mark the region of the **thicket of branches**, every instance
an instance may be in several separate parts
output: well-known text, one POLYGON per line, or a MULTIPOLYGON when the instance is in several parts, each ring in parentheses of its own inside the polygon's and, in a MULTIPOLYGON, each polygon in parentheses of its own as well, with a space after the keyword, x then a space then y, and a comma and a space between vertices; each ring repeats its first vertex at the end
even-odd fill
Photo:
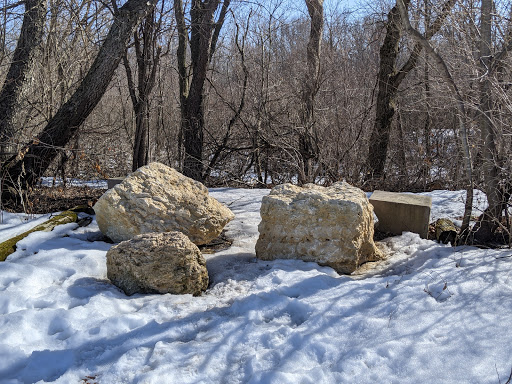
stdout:
POLYGON ((502 219, 511 195, 512 143, 511 57, 507 54, 512 43, 512 1, 406 0, 371 2, 356 9, 344 9, 343 2, 263 0, 259 1, 179 0, 141 1, 5 0, 0 5, 0 82, 4 96, 25 23, 40 18, 40 38, 33 32, 35 48, 28 57, 25 74, 15 80, 19 91, 9 99, 0 97, 0 144, 4 190, 29 188, 42 174, 81 178, 122 176, 148 161, 162 161, 211 186, 221 185, 263 187, 286 182, 327 184, 343 179, 362 188, 417 191, 439 188, 481 188, 494 203, 489 214, 489 233, 511 223, 502 219), (105 92, 96 104, 88 105, 67 129, 65 145, 50 137, 52 130, 66 125, 55 117, 65 109, 70 117, 83 104, 70 104, 94 68, 115 26, 125 27, 127 38, 110 51, 116 64, 110 79, 103 70, 105 92), (7 99, 13 102, 11 109, 3 109, 7 99), (45 12, 29 14, 37 6, 45 12), (48 165, 36 158, 49 157, 48 165))

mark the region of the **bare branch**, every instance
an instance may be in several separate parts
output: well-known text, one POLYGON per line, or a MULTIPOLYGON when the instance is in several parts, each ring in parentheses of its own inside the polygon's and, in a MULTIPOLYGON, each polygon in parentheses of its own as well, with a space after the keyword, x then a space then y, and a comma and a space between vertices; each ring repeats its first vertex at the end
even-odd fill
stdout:
MULTIPOLYGON (((449 0, 445 2, 439 15, 434 22, 430 25, 428 27, 425 34, 425 38, 429 40, 438 32, 444 23, 450 12, 457 0, 449 0)), ((414 47, 412 52, 407 61, 398 72, 395 76, 394 80, 396 84, 399 84, 406 76, 411 70, 415 68, 418 59, 421 52, 423 48, 421 44, 417 42, 414 47)))
POLYGON ((25 2, 25 0, 23 0, 16 3, 5 6, 0 8, 0 12, 4 12, 11 9, 15 8, 24 4, 25 2))
POLYGON ((422 45, 423 49, 432 57, 442 76, 444 81, 448 84, 457 102, 459 125, 461 135, 462 145, 465 157, 465 170, 468 183, 464 217, 460 233, 465 234, 469 226, 471 215, 473 195, 473 185, 472 164, 467 127, 465 123, 465 118, 466 114, 464 101, 460 92, 445 62, 439 54, 434 49, 425 36, 424 36, 411 25, 406 8, 404 4, 403 0, 397 0, 397 5, 400 11, 402 21, 407 32, 415 39, 417 43, 422 45))
POLYGON ((225 0, 223 3, 219 17, 216 23, 215 24, 215 28, 213 34, 211 43, 210 48, 210 54, 209 61, 211 62, 213 56, 215 52, 218 40, 220 33, 220 31, 224 23, 225 19, 230 3, 231 0, 225 0))

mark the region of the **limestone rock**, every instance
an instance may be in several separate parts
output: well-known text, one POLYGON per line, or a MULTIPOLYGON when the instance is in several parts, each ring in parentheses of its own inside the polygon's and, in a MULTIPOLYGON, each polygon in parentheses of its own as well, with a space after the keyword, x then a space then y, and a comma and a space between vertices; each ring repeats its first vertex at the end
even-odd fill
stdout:
POLYGON ((208 287, 208 274, 205 260, 198 247, 194 244, 181 232, 166 232, 164 233, 151 233, 139 235, 128 241, 124 241, 113 247, 107 252, 107 275, 114 285, 120 288, 128 295, 139 293, 161 293, 184 294, 188 293, 198 295, 208 287))
POLYGON ((97 222, 100 229, 103 233, 115 242, 127 240, 141 233, 176 231, 182 232, 189 237, 192 242, 198 245, 206 244, 218 236, 226 224, 235 217, 230 210, 215 199, 209 196, 207 188, 202 184, 183 175, 168 166, 158 163, 152 163, 140 168, 104 194, 97 202, 94 207, 97 222))
POLYGON ((256 256, 263 260, 286 259, 297 259, 316 262, 321 265, 330 266, 338 272, 346 274, 353 272, 358 266, 367 261, 376 261, 382 257, 373 240, 374 229, 373 224, 373 208, 363 191, 344 182, 338 182, 327 188, 307 183, 303 188, 289 184, 279 185, 272 190, 269 195, 264 197, 260 211, 262 220, 258 227, 260 235, 256 245, 256 256))

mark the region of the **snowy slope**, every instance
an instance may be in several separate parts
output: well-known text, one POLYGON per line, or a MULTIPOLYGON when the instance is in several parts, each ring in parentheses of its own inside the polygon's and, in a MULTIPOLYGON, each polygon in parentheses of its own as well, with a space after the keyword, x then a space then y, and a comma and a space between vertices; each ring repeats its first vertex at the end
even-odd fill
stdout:
MULTIPOLYGON (((49 233, 34 233, 18 244, 18 250, 0 265, 0 383, 56 382, 61 383, 434 383, 505 383, 512 367, 512 250, 481 250, 470 247, 453 248, 422 239, 411 233, 388 239, 381 245, 390 255, 388 260, 376 266, 362 268, 356 276, 339 276, 332 269, 298 261, 259 262, 254 256, 261 198, 269 191, 231 189, 215 189, 211 195, 230 206, 237 218, 227 226, 234 243, 230 249, 206 257, 211 281, 209 290, 199 298, 188 295, 136 295, 127 297, 106 279, 105 254, 111 245, 98 241, 99 232, 95 222, 86 228, 76 228, 75 224, 62 225, 49 233)), ((432 217, 458 217, 463 213, 462 192, 435 191, 432 217)), ((25 229, 19 216, 10 216, 0 227, 0 240, 25 229)))

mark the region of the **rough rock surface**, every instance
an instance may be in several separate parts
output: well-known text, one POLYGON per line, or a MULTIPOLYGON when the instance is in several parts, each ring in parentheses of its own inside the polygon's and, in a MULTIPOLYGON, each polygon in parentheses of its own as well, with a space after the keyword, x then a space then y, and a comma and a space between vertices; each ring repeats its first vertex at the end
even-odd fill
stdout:
POLYGON ((153 163, 140 168, 104 194, 97 202, 94 207, 97 222, 100 229, 103 233, 115 242, 127 240, 141 233, 176 231, 182 232, 189 237, 192 242, 198 245, 206 244, 218 236, 226 224, 235 217, 227 207, 208 195, 208 190, 204 185, 185 176, 165 165, 158 163, 153 163))
POLYGON ((263 260, 286 259, 297 259, 316 262, 331 267, 340 273, 347 274, 352 272, 364 262, 379 260, 382 256, 373 241, 374 228, 373 224, 373 208, 363 191, 344 182, 338 182, 327 188, 310 184, 300 187, 289 184, 280 185, 274 188, 269 195, 263 198, 261 209, 262 220, 258 227, 260 235, 256 245, 256 256, 263 260))
POLYGON ((194 244, 181 232, 167 232, 165 233, 151 233, 139 235, 128 241, 124 241, 110 249, 107 253, 107 275, 114 285, 120 288, 128 295, 139 293, 161 293, 184 294, 189 293, 197 296, 208 287, 208 274, 205 260, 198 247, 194 244))

